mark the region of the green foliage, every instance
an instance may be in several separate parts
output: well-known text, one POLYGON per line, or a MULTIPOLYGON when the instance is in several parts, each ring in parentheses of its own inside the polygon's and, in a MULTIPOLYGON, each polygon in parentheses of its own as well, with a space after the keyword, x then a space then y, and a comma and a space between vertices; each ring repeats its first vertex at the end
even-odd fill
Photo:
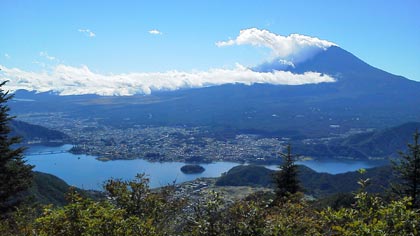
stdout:
POLYGON ((400 152, 400 158, 398 162, 394 162, 394 168, 399 178, 400 182, 394 185, 394 190, 396 190, 398 194, 411 197, 412 206, 416 208, 420 208, 420 152, 419 133, 417 129, 414 135, 414 144, 408 144, 408 148, 407 153, 400 152))
POLYGON ((109 180, 106 185, 108 193, 108 198, 101 201, 95 201, 83 197, 73 189, 68 195, 67 199, 69 203, 62 208, 45 207, 41 215, 37 216, 33 208, 20 208, 8 219, 0 222, 0 229, 1 235, 56 235, 60 236, 97 235, 210 235, 224 236, 233 235, 244 236, 259 235, 263 236, 288 235, 418 235, 420 231, 420 215, 418 211, 411 208, 411 198, 405 198, 386 203, 380 198, 369 194, 364 191, 368 181, 360 179, 361 190, 355 195, 355 202, 352 206, 333 209, 329 207, 318 211, 309 201, 304 198, 302 193, 290 194, 282 201, 273 201, 274 194, 255 194, 245 199, 231 203, 224 200, 223 196, 215 192, 211 192, 189 205, 184 205, 182 200, 177 199, 172 193, 171 188, 165 188, 160 191, 151 191, 148 186, 148 180, 139 174, 136 179, 132 181, 109 180), (185 219, 179 221, 175 219, 185 219))
POLYGON ((291 152, 291 146, 288 144, 286 153, 280 153, 281 158, 282 156, 283 161, 279 168, 281 169, 276 172, 274 178, 276 185, 276 193, 279 200, 290 195, 296 193, 301 190, 300 184, 298 178, 298 171, 297 166, 295 163, 295 156, 291 152))
POLYGON ((222 198, 219 193, 213 191, 209 194, 208 198, 201 198, 198 202, 193 205, 193 215, 188 219, 186 232, 190 232, 194 236, 204 235, 213 236, 224 235, 227 226, 224 222, 224 213, 225 207, 224 207, 222 198))
POLYGON ((60 235, 65 236, 88 235, 155 235, 156 230, 150 222, 144 221, 134 216, 126 216, 126 209, 117 208, 107 201, 96 202, 82 197, 76 192, 69 193, 69 204, 62 208, 56 209, 49 207, 45 208, 42 216, 36 219, 34 229, 37 235, 60 235))
POLYGON ((0 85, 0 210, 0 214, 4 214, 20 203, 20 200, 18 194, 27 189, 31 185, 32 175, 32 166, 26 164, 23 155, 24 148, 20 147, 16 148, 13 145, 20 143, 20 138, 16 137, 10 137, 11 130, 9 126, 11 121, 14 117, 10 116, 9 113, 10 108, 6 104, 13 96, 3 90, 2 87, 7 82, 2 82, 0 85))
MULTIPOLYGON (((355 196, 356 201, 353 207, 349 208, 341 208, 335 211, 329 207, 320 213, 323 219, 324 229, 329 235, 379 235, 418 235, 420 228, 420 216, 418 212, 411 209, 411 200, 408 198, 404 198, 400 201, 392 201, 387 205, 382 199, 376 196, 368 194, 365 190, 369 183, 369 178, 362 178, 357 182, 360 186, 359 192, 355 196)), ((362 176, 366 173, 366 169, 360 169, 359 172, 362 176)))
POLYGON ((268 223, 267 218, 269 212, 268 210, 269 204, 262 202, 250 201, 246 201, 243 200, 236 202, 228 209, 226 221, 227 226, 226 235, 239 235, 244 236, 263 235, 266 231, 268 223))
POLYGON ((34 235, 34 223, 37 216, 37 210, 33 206, 29 206, 21 205, 15 211, 11 213, 7 219, 3 219, 0 223, 0 232, 2 236, 18 236, 34 235))
POLYGON ((301 194, 297 193, 299 194, 292 195, 285 201, 278 205, 273 208, 269 217, 269 230, 267 235, 285 235, 289 236, 300 235, 323 235, 321 229, 322 222, 319 218, 319 216, 315 210, 304 200, 302 198, 301 194))
POLYGON ((323 219, 325 233, 329 235, 403 235, 418 235, 420 231, 420 216, 418 212, 410 208, 411 203, 409 198, 404 198, 399 201, 393 201, 387 205, 380 198, 368 195, 366 192, 361 192, 355 195, 356 201, 354 208, 342 208, 338 210, 335 210, 328 208, 320 213, 323 219))
POLYGON ((38 217, 34 214, 17 214, 22 211, 18 211, 7 221, 0 222, 0 232, 4 235, 57 235, 68 236, 91 235, 154 235, 174 235, 172 224, 175 217, 183 203, 183 199, 179 200, 173 196, 171 188, 164 188, 160 191, 151 191, 148 186, 148 179, 144 178, 143 175, 138 175, 136 179, 132 181, 111 180, 107 182, 106 186, 108 195, 108 200, 97 201, 84 197, 72 188, 67 197, 68 203, 65 207, 55 208, 51 205, 44 207, 42 214, 38 217))
POLYGON ((270 205, 263 202, 241 200, 236 202, 231 205, 226 205, 219 193, 212 191, 207 199, 200 199, 194 206, 194 214, 189 219, 188 225, 185 232, 189 232, 185 235, 208 235, 221 236, 236 235, 241 236, 264 235, 267 225, 266 217, 268 214, 268 206, 270 205))
POLYGON ((190 227, 187 228, 188 235, 219 235, 223 236, 234 235, 242 236, 261 235, 320 235, 320 225, 322 225, 317 214, 302 198, 301 194, 293 195, 289 195, 289 198, 280 205, 273 205, 272 201, 261 201, 261 199, 245 200, 241 200, 229 205, 224 205, 217 193, 213 193, 211 198, 196 207, 194 216, 190 220, 190 227))
POLYGON ((168 186, 163 188, 159 191, 152 192, 149 187, 149 179, 145 178, 143 174, 138 174, 135 179, 130 181, 116 180, 109 180, 105 185, 105 193, 113 204, 118 208, 126 209, 126 216, 135 216, 145 222, 150 222, 155 227, 162 229, 162 226, 168 223, 173 218, 176 213, 185 203, 184 199, 178 199, 173 196, 173 186, 168 186))

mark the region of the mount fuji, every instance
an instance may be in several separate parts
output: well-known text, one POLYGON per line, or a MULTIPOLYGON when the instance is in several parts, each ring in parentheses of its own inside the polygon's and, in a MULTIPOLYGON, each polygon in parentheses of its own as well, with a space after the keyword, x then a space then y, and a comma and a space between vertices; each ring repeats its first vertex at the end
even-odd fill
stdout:
POLYGON ((342 133, 355 128, 381 128, 397 125, 410 121, 420 121, 420 83, 403 77, 395 75, 371 66, 345 50, 337 46, 331 46, 302 62, 287 66, 274 62, 265 63, 252 70, 271 72, 281 69, 295 73, 316 72, 328 75, 334 78, 336 82, 299 85, 279 85, 256 83, 251 85, 237 84, 226 84, 217 86, 169 91, 157 91, 150 95, 116 96, 83 95, 67 96, 59 96, 52 93, 34 93, 20 90, 16 92, 16 99, 11 105, 13 110, 17 115, 30 112, 55 111, 65 112, 73 116, 87 118, 101 118, 101 122, 112 125, 122 126, 143 125, 169 125, 206 126, 218 130, 255 133, 268 135, 298 137, 319 137, 334 133, 342 133))

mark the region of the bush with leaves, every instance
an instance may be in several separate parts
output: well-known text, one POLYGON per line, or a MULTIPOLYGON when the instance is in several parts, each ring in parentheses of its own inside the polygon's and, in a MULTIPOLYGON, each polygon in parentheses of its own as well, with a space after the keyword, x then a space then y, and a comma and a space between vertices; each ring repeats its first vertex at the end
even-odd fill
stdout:
POLYGON ((219 192, 211 191, 207 197, 202 197, 196 202, 192 204, 193 211, 192 212, 188 219, 187 225, 184 231, 189 232, 188 234, 194 236, 204 235, 213 236, 226 235, 226 227, 224 211, 226 210, 224 202, 219 192))
POLYGON ((83 235, 156 235, 156 230, 150 222, 146 222, 135 216, 126 216, 126 210, 114 206, 107 201, 97 202, 81 197, 77 192, 73 191, 68 194, 69 204, 62 208, 55 209, 50 206, 45 208, 43 214, 35 222, 35 229, 36 235, 60 235, 64 236, 83 235))
POLYGON ((266 235, 291 235, 289 236, 298 235, 320 235, 322 222, 317 212, 303 197, 301 193, 297 193, 288 197, 288 199, 281 202, 274 206, 270 209, 270 213, 267 218, 269 225, 266 235))
POLYGON ((264 235, 267 227, 267 222, 266 218, 268 214, 269 205, 262 202, 239 200, 229 207, 226 213, 227 215, 225 219, 226 223, 226 234, 229 235, 249 236, 258 235, 264 235))
POLYGON ((320 213, 325 223, 324 228, 325 232, 329 235, 414 235, 419 235, 420 231, 420 216, 418 212, 410 208, 411 203, 409 198, 403 198, 402 200, 394 201, 388 204, 383 203, 379 197, 371 196, 364 192, 356 194, 356 204, 354 208, 343 208, 339 210, 332 210, 330 207, 320 213))
POLYGON ((21 205, 13 211, 7 218, 0 221, 0 232, 2 236, 6 236, 29 235, 33 235, 35 231, 34 230, 34 224, 35 220, 39 215, 38 209, 33 206, 34 205, 29 206, 25 205, 21 205))
POLYGON ((105 184, 105 193, 110 201, 117 207, 125 210, 127 216, 134 216, 146 222, 150 222, 155 227, 161 229, 166 229, 168 224, 174 220, 177 212, 179 212, 185 203, 185 199, 178 198, 174 197, 174 186, 167 186, 162 188, 158 191, 152 191, 149 186, 149 179, 145 178, 144 174, 138 174, 134 180, 127 181, 115 179, 108 180, 105 184))
POLYGON ((272 205, 273 201, 261 201, 260 195, 249 200, 239 200, 230 205, 224 205, 219 194, 213 193, 209 199, 195 208, 195 214, 192 218, 189 229, 187 229, 188 235, 236 235, 240 236, 263 235, 320 235, 320 225, 319 218, 315 211, 303 200, 301 194, 293 195, 289 195, 289 200, 280 202, 280 205, 272 205))
POLYGON ((143 175, 139 175, 132 181, 110 180, 105 184, 106 193, 108 198, 102 201, 94 201, 83 197, 75 191, 71 191, 68 196, 69 204, 61 208, 46 207, 41 217, 36 219, 34 230, 37 235, 128 235, 172 235, 171 228, 171 220, 176 212, 181 208, 183 201, 173 197, 171 187, 164 188, 160 191, 151 191, 148 184, 148 179, 143 175))
MULTIPOLYGON (((419 235, 420 231, 420 215, 418 211, 412 209, 411 204, 411 200, 408 196, 400 200, 394 200, 389 203, 385 203, 380 197, 368 194, 365 190, 368 183, 368 179, 362 179, 358 182, 361 187, 360 191, 355 195, 356 202, 354 206, 350 208, 343 208, 336 210, 328 208, 320 213, 323 219, 324 225, 324 233, 328 235, 395 235, 419 235)), ((364 170, 359 171, 363 174, 364 170)))

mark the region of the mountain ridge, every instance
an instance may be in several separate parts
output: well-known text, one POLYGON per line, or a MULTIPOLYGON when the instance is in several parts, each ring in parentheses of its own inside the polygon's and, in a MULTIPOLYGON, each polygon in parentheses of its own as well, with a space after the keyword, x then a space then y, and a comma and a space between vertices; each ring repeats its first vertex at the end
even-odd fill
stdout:
POLYGON ((104 97, 92 95, 62 97, 46 93, 40 94, 17 92, 15 97, 20 99, 31 98, 33 102, 16 101, 12 104, 14 111, 20 114, 30 111, 43 112, 51 111, 64 112, 82 119, 93 117, 94 113, 104 124, 130 127, 134 125, 175 126, 206 126, 212 128, 231 128, 239 132, 252 129, 263 132, 274 132, 280 137, 284 131, 303 134, 312 137, 328 136, 334 133, 342 133, 354 128, 384 128, 410 121, 420 121, 420 83, 403 77, 394 75, 369 65, 343 49, 333 46, 288 70, 292 72, 303 72, 309 70, 331 75, 338 80, 332 83, 297 85, 287 85, 255 84, 251 85, 235 84, 162 92, 157 92, 147 96, 137 95, 130 97, 104 97), (339 128, 332 129, 331 125, 339 128), (54 96, 54 103, 50 100, 54 96))

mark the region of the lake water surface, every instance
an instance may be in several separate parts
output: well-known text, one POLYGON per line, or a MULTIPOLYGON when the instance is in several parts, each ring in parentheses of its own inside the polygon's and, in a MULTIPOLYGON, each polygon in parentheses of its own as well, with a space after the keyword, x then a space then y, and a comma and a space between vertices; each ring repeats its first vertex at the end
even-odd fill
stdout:
MULTIPOLYGON (((201 177, 219 177, 222 173, 226 172, 233 167, 239 165, 238 163, 226 162, 217 162, 209 164, 201 164, 205 169, 204 173, 196 174, 184 174, 179 170, 186 163, 178 162, 149 162, 141 159, 129 160, 119 160, 104 162, 96 160, 95 157, 86 155, 76 155, 66 152, 73 146, 69 145, 64 145, 59 147, 31 146, 27 152, 26 159, 29 164, 35 165, 34 170, 52 174, 57 176, 65 181, 69 184, 80 188, 101 190, 103 182, 111 178, 131 179, 138 173, 145 173, 150 179, 150 187, 160 187, 174 182, 179 183, 192 180, 201 177)), ((319 172, 324 172, 336 174, 359 169, 373 167, 380 164, 374 162, 325 160, 327 161, 310 161, 298 162, 298 164, 303 164, 319 172)), ((277 166, 267 166, 271 169, 275 169, 277 166)))

